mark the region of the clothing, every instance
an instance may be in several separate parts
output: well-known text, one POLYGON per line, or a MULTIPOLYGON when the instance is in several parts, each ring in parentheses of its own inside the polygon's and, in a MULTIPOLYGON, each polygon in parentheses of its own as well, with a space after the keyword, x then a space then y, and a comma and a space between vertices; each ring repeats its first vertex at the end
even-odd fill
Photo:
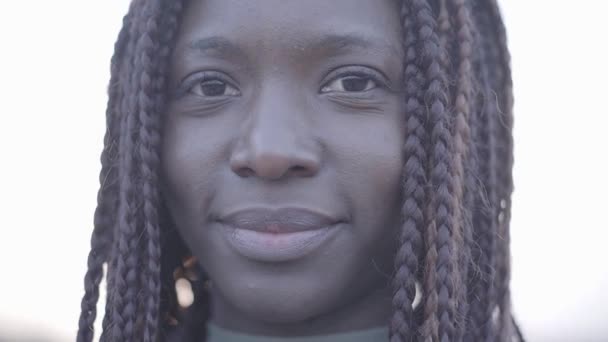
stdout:
POLYGON ((301 337, 290 337, 286 338, 248 335, 227 330, 220 327, 212 323, 208 323, 208 330, 207 341, 210 342, 295 342, 384 342, 388 341, 388 328, 384 327, 370 329, 336 334, 301 337))

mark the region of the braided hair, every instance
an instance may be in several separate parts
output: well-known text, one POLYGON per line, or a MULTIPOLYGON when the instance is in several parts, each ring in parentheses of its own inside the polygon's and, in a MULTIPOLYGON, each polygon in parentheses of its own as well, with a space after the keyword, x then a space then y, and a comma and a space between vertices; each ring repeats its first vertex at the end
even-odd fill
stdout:
MULTIPOLYGON (((511 315, 509 233, 513 155, 513 101, 509 54, 504 27, 496 0, 402 0, 400 16, 403 28, 406 134, 404 148, 402 219, 393 280, 392 316, 389 323, 391 341, 499 341, 524 340, 511 315), (420 305, 414 302, 417 295, 421 297, 420 305)), ((209 313, 208 281, 202 276, 190 277, 195 300, 187 309, 180 306, 175 288, 176 277, 183 273, 187 249, 173 226, 160 191, 160 157, 162 117, 167 101, 168 68, 186 0, 133 0, 120 31, 111 63, 111 75, 97 209, 95 215, 77 338, 79 342, 92 342, 100 284, 107 266, 107 296, 101 341, 203 340, 209 313)))

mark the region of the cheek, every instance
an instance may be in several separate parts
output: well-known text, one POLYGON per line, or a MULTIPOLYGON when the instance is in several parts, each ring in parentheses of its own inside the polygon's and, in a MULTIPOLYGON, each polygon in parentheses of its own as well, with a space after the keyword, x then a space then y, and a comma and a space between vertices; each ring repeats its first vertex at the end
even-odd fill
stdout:
POLYGON ((190 225, 193 220, 199 221, 207 211, 209 200, 213 195, 216 175, 224 165, 223 145, 226 143, 219 139, 212 139, 208 128, 194 120, 174 119, 168 119, 164 128, 163 145, 161 158, 165 198, 178 226, 190 225), (180 222, 187 218, 189 222, 180 222))
POLYGON ((398 145, 389 144, 382 144, 384 148, 381 152, 377 150, 369 152, 357 165, 358 173, 356 176, 360 179, 357 197, 359 210, 363 212, 369 212, 374 219, 388 220, 392 221, 395 217, 394 208, 399 205, 401 191, 400 187, 403 164, 401 150, 398 145))
POLYGON ((349 232, 348 247, 355 255, 351 258, 357 262, 351 266, 359 275, 364 274, 375 279, 385 280, 384 274, 391 274, 400 218, 401 196, 401 184, 403 164, 402 144, 404 139, 401 126, 391 121, 379 121, 349 135, 350 139, 341 138, 338 142, 344 142, 348 140, 349 144, 339 145, 337 168, 339 173, 336 179, 348 206, 353 230, 349 232), (382 270, 379 273, 373 270, 382 270))
POLYGON ((400 204, 401 182, 403 163, 402 145, 404 140, 400 123, 386 120, 378 123, 367 129, 349 134, 349 139, 342 137, 340 141, 336 141, 336 145, 340 149, 336 152, 338 163, 339 180, 351 205, 350 212, 364 227, 371 226, 377 227, 386 225, 387 220, 392 221, 398 218, 398 209, 400 204))

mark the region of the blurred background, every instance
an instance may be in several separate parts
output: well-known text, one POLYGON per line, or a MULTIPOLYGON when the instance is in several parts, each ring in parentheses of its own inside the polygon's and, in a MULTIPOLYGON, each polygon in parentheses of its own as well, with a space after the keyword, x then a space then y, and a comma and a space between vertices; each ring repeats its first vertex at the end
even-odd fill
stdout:
MULTIPOLYGON (((0 1, 0 107, 0 270, 0 341, 72 341, 76 331, 98 181, 99 161, 105 122, 106 87, 113 44, 128 4, 128 0, 83 1, 78 0, 0 1)), ((515 192, 513 200, 512 243, 513 265, 512 287, 514 311, 529 341, 608 341, 608 179, 608 85, 608 29, 605 24, 608 3, 600 0, 502 0, 501 4, 509 34, 515 89, 515 192)))

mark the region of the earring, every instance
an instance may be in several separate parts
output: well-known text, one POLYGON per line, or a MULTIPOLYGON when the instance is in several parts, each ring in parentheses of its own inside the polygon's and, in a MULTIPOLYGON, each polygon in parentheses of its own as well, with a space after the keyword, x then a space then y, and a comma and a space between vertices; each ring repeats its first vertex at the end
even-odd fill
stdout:
POLYGON ((200 272, 198 269, 198 263, 196 258, 197 257, 191 256, 183 260, 182 265, 182 266, 184 270, 184 277, 191 281, 198 281, 200 277, 200 272))
POLYGON ((199 275, 197 271, 197 260, 193 255, 182 260, 182 264, 175 270, 173 274, 175 282, 175 289, 179 306, 183 309, 190 307, 194 301, 194 292, 191 284, 199 279, 199 275))

